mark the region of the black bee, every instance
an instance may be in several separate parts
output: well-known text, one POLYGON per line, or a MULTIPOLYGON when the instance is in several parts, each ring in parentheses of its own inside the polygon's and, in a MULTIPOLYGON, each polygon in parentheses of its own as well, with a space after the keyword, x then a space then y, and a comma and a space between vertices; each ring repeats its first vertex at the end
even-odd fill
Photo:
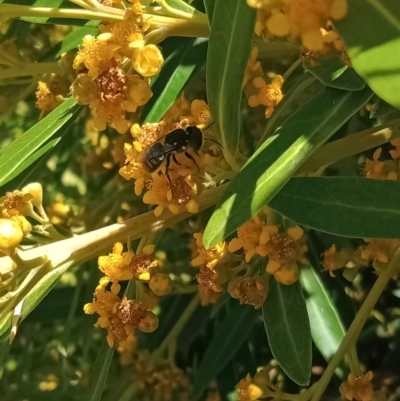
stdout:
POLYGON ((185 129, 179 128, 168 133, 164 138, 164 142, 157 141, 152 144, 145 155, 144 163, 150 173, 158 169, 166 159, 166 173, 168 176, 168 169, 172 158, 177 165, 180 165, 176 158, 175 154, 184 153, 187 158, 193 161, 197 168, 200 170, 195 159, 187 151, 190 147, 197 155, 203 144, 203 132, 196 126, 189 126, 185 129))

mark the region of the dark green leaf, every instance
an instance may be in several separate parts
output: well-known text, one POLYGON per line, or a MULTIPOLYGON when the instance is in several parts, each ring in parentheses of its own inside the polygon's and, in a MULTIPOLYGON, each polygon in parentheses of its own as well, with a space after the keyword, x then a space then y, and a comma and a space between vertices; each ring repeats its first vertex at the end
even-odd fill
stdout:
POLYGON ((350 0, 348 4, 348 13, 342 20, 335 22, 335 26, 346 45, 347 50, 355 70, 362 76, 377 95, 393 106, 400 107, 400 65, 400 2, 396 0, 350 0))
MULTIPOLYGON (((9 145, 0 151, 0 187, 15 177, 40 157, 44 154, 40 149, 45 143, 55 135, 60 128, 76 115, 80 108, 75 99, 71 97, 49 114, 20 137, 15 140, 9 145)), ((53 141, 52 144, 54 147, 57 142, 53 141)), ((46 148, 51 145, 46 145, 46 148)))
POLYGON ((271 280, 271 283, 267 298, 263 305, 262 310, 265 327, 272 354, 288 377, 296 383, 303 386, 309 384, 311 374, 312 346, 310 324, 307 312, 306 304, 303 296, 300 283, 298 281, 291 285, 284 285, 279 283, 275 280, 271 280))
POLYGON ((225 367, 229 360, 237 351, 245 340, 251 329, 257 315, 257 311, 253 307, 236 303, 225 319, 218 325, 215 333, 207 349, 199 367, 194 375, 193 394, 192 392, 193 400, 195 401, 201 396, 203 392, 208 386, 211 380, 215 378, 218 373, 225 367))
POLYGON ((158 122, 178 97, 187 82, 196 70, 205 63, 207 50, 207 40, 199 38, 195 39, 189 38, 180 38, 179 45, 169 56, 166 60, 158 77, 152 83, 152 88, 153 96, 143 109, 142 116, 143 122, 158 122))
POLYGON ((400 110, 390 105, 382 99, 378 99, 376 103, 374 104, 373 108, 370 113, 370 118, 376 118, 392 113, 397 112, 400 110))
POLYGON ((94 363, 94 367, 91 374, 90 379, 89 386, 82 399, 86 401, 99 401, 101 397, 110 366, 114 351, 114 348, 110 348, 107 343, 107 341, 104 341, 102 346, 94 363))
POLYGON ((347 92, 327 87, 312 98, 303 106, 295 111, 256 152, 247 162, 236 177, 232 181, 223 195, 205 230, 203 241, 206 247, 214 246, 221 241, 256 214, 272 199, 306 159, 322 144, 328 139, 355 113, 369 100, 372 94, 368 87, 361 91, 347 92))
POLYGON ((334 88, 346 90, 362 90, 365 86, 365 81, 351 68, 344 64, 339 56, 334 56, 327 58, 319 58, 316 66, 311 66, 310 63, 304 62, 303 67, 312 74, 325 85, 334 88))
POLYGON ((224 148, 224 154, 226 159, 231 166, 236 166, 235 157, 239 141, 240 125, 240 110, 242 91, 242 84, 247 63, 253 43, 253 34, 257 11, 249 7, 244 0, 216 0, 213 14, 207 59, 207 73, 206 82, 209 105, 212 117, 216 123, 214 127, 219 141, 224 148))
POLYGON ((211 27, 211 23, 215 6, 216 0, 204 0, 204 4, 206 11, 207 17, 209 22, 209 26, 211 27))
POLYGON ((61 56, 62 54, 74 49, 78 48, 81 43, 84 36, 89 35, 96 36, 99 32, 98 28, 88 27, 81 27, 75 29, 67 35, 61 43, 61 49, 57 52, 57 57, 61 56))
POLYGON ((345 334, 345 329, 337 310, 322 282, 319 276, 310 265, 301 266, 300 273, 300 280, 302 287, 305 292, 305 298, 310 321, 312 338, 318 349, 328 362, 336 352, 345 334))
POLYGON ((359 177, 326 177, 302 178, 298 177, 290 180, 269 204, 275 210, 300 224, 325 232, 340 236, 354 238, 400 238, 400 181, 375 180, 359 177))

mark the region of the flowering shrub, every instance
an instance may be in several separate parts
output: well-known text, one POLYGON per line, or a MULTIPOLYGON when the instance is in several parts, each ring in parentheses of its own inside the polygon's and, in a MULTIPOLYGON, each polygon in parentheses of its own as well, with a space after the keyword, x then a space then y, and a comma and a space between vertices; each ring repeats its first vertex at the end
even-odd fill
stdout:
POLYGON ((331 397, 351 401, 394 400, 400 389, 398 366, 398 316, 400 245, 400 75, 399 46, 400 6, 396 1, 324 0, 72 0, 29 5, 0 2, 0 145, 0 400, 136 400, 151 401, 236 399, 242 401, 270 400, 317 401, 331 397))

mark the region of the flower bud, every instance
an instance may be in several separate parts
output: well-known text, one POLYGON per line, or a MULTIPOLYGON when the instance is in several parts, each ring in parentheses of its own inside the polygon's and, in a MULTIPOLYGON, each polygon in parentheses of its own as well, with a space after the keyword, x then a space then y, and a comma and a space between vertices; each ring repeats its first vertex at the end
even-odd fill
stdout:
POLYGON ((158 328, 159 324, 159 320, 157 315, 150 311, 146 311, 145 315, 141 320, 138 326, 138 327, 142 332, 149 333, 153 332, 158 328))
POLYGON ((158 74, 160 71, 164 61, 163 57, 160 51, 157 46, 151 44, 145 46, 141 48, 134 49, 132 57, 132 64, 134 69, 141 75, 145 77, 152 77, 158 74))
POLYGON ((88 74, 79 74, 75 80, 72 84, 70 88, 72 94, 76 99, 79 104, 84 105, 88 105, 92 101, 96 99, 98 94, 98 88, 96 83, 90 78, 88 74))
POLYGON ((0 219, 0 251, 8 255, 15 253, 15 249, 23 239, 23 233, 21 228, 18 223, 10 220, 4 219, 0 219))
POLYGON ((31 183, 22 188, 22 192, 31 194, 32 196, 31 202, 36 208, 40 208, 42 204, 43 198, 43 191, 42 187, 40 183, 31 183))
POLYGON ((149 286, 152 291, 158 296, 162 296, 168 294, 171 290, 171 282, 170 278, 168 274, 160 273, 156 273, 151 279, 149 283, 149 286))

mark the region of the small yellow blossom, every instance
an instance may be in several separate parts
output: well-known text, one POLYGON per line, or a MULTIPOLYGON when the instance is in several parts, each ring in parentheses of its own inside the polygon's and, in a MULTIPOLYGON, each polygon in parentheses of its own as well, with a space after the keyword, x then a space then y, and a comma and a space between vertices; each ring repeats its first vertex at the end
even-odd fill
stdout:
POLYGON ((283 79, 281 75, 276 75, 272 80, 271 84, 267 84, 265 80, 261 77, 258 77, 253 80, 253 85, 258 91, 258 95, 253 95, 249 97, 248 101, 249 107, 255 107, 261 105, 266 106, 265 117, 270 118, 275 108, 279 103, 282 100, 283 96, 281 89, 283 84, 283 79))
POLYGON ((0 219, 0 251, 8 255, 13 255, 16 251, 16 247, 19 245, 23 238, 23 232, 19 223, 17 222, 6 219, 0 219))
POLYGON ((336 245, 333 244, 330 248, 323 253, 323 260, 322 264, 325 271, 328 271, 331 277, 335 277, 333 272, 338 269, 345 267, 347 263, 353 259, 353 252, 350 250, 344 249, 338 252, 336 249, 336 245))
POLYGON ((154 45, 150 44, 143 47, 137 48, 133 50, 132 57, 132 65, 136 72, 137 72, 144 77, 153 77, 159 73, 164 62, 163 57, 158 47, 154 45))
POLYGON ((168 294, 171 290, 172 289, 171 280, 168 274, 162 273, 156 273, 155 275, 151 277, 149 284, 150 289, 158 296, 162 296, 168 294))
POLYGON ((241 304, 253 305, 255 309, 259 309, 265 301, 268 291, 269 285, 268 276, 264 275, 265 276, 243 277, 236 277, 231 280, 228 285, 228 292, 233 298, 238 299, 241 304))
POLYGON ((111 44, 104 40, 97 39, 91 35, 86 35, 83 39, 82 44, 73 63, 73 68, 78 69, 83 64, 88 71, 89 78, 95 79, 100 74, 107 70, 112 66, 113 60, 120 60, 121 56, 116 52, 120 47, 119 45, 111 44))
POLYGON ((36 93, 36 99, 37 97, 36 105, 39 110, 41 110, 40 119, 44 116, 45 112, 51 111, 55 109, 61 102, 51 90, 46 82, 39 81, 38 86, 36 93))
POLYGON ((216 245, 215 247, 207 249, 203 246, 203 233, 194 233, 193 236, 196 241, 197 250, 198 254, 191 262, 192 266, 206 265, 206 267, 213 270, 216 265, 224 263, 229 259, 229 254, 228 247, 226 242, 222 242, 216 245))
POLYGON ((348 380, 340 385, 339 390, 343 398, 349 401, 371 401, 373 396, 373 388, 371 382, 373 375, 372 370, 363 375, 357 378, 352 372, 348 376, 348 380))

